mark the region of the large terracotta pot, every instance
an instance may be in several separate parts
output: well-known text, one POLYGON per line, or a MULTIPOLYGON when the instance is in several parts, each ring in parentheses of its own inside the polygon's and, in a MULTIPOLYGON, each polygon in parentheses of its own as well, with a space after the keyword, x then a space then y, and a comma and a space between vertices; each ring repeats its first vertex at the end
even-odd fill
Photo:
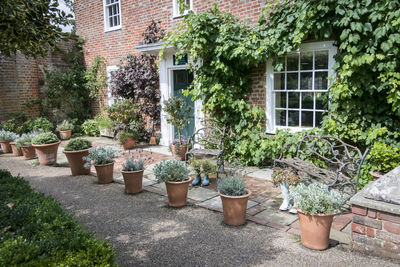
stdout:
POLYGON ((32 146, 22 146, 21 149, 25 160, 30 160, 35 158, 36 156, 35 148, 32 146))
POLYGON ((82 158, 89 155, 88 149, 84 149, 86 150, 72 151, 66 151, 64 150, 63 152, 66 156, 73 176, 80 175, 86 175, 90 173, 90 168, 85 168, 84 166, 85 162, 82 158))
POLYGON ((136 142, 134 138, 128 137, 123 145, 124 150, 126 150, 134 148, 136 142))
POLYGON ((222 202, 224 218, 224 223, 229 225, 236 226, 237 226, 245 224, 246 220, 246 214, 248 199, 251 194, 251 191, 247 190, 247 194, 246 195, 238 196, 230 196, 222 194, 219 192, 222 202))
POLYGON ((301 241, 303 245, 309 248, 317 250, 323 250, 329 247, 329 239, 330 231, 333 219, 335 214, 323 214, 311 215, 303 213, 300 209, 298 212, 299 220, 301 232, 301 241))
POLYGON ((190 183, 192 179, 190 179, 180 182, 173 182, 167 181, 165 182, 168 196, 168 205, 174 207, 181 207, 186 205, 187 203, 187 198, 189 183, 190 183))
POLYGON ((113 172, 114 162, 111 163, 102 165, 94 165, 97 175, 99 184, 103 184, 112 183, 113 181, 113 172))
POLYGON ((66 140, 70 139, 72 131, 73 130, 64 130, 66 131, 62 131, 58 132, 60 133, 60 136, 61 140, 66 140))
POLYGON ((143 175, 144 170, 140 170, 138 171, 122 171, 125 187, 125 192, 129 194, 141 193, 142 189, 142 185, 143 175))
POLYGON ((2 141, 0 142, 1 148, 3 153, 10 153, 12 152, 10 142, 12 141, 2 141))
POLYGON ((155 136, 151 136, 149 143, 149 145, 157 145, 156 138, 155 136))
POLYGON ((22 156, 22 152, 21 148, 17 148, 16 144, 13 142, 10 143, 13 155, 17 157, 20 156, 22 156))
POLYGON ((176 147, 176 145, 171 144, 171 148, 173 156, 176 158, 178 158, 182 160, 182 161, 185 160, 185 156, 187 151, 187 145, 180 145, 180 149, 179 153, 180 152, 179 154, 176 147))
POLYGON ((58 147, 61 142, 59 140, 58 142, 50 144, 37 145, 33 144, 32 146, 34 147, 39 160, 40 165, 52 165, 56 163, 57 159, 57 155, 58 147))

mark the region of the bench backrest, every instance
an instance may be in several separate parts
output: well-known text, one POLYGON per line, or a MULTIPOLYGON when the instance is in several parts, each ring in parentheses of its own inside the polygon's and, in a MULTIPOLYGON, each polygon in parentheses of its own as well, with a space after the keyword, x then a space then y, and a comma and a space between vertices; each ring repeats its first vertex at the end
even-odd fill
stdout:
POLYGON ((218 128, 212 125, 208 126, 206 126, 198 130, 190 137, 189 142, 194 148, 197 147, 208 148, 210 147, 223 151, 224 147, 224 142, 225 130, 221 130, 218 128))

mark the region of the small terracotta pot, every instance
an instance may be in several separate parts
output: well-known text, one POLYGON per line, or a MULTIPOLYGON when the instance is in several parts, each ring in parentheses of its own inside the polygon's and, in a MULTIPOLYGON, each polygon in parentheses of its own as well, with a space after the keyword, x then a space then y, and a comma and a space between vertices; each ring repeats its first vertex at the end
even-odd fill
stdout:
POLYGON ((20 156, 22 156, 22 152, 21 148, 17 148, 16 144, 13 142, 10 143, 13 155, 17 157, 20 156))
POLYGON ((134 138, 128 137, 123 145, 123 149, 126 150, 134 148, 136 142, 134 138))
POLYGON ((299 220, 301 232, 301 243, 305 246, 312 249, 319 250, 323 250, 328 248, 329 244, 329 239, 330 231, 333 219, 335 214, 321 214, 311 215, 303 213, 300 209, 298 212, 299 220))
POLYGON ((122 171, 125 187, 125 192, 129 194, 141 193, 142 189, 142 185, 143 175, 144 170, 140 170, 138 171, 122 171))
POLYGON ((10 142, 12 141, 2 141, 0 142, 1 148, 3 153, 10 153, 12 152, 10 142))
POLYGON ((25 160, 30 160, 35 158, 36 156, 35 148, 32 146, 22 146, 21 149, 25 160))
POLYGON ((246 195, 238 196, 230 196, 222 194, 218 192, 221 198, 222 202, 224 219, 224 223, 228 225, 235 226, 237 226, 245 224, 246 220, 246 214, 248 199, 251 194, 251 191, 247 190, 247 194, 246 195))
POLYGON ((81 175, 88 175, 90 172, 90 168, 85 168, 84 166, 85 162, 82 158, 89 155, 88 149, 84 149, 86 150, 72 151, 66 151, 64 150, 63 152, 66 156, 71 170, 72 176, 81 175))
POLYGON ((103 184, 112 183, 113 181, 113 172, 114 162, 111 163, 102 165, 94 165, 97 175, 99 184, 103 184))
POLYGON ((157 145, 156 138, 155 136, 151 136, 149 143, 149 145, 157 145))
POLYGON ((373 177, 374 181, 378 180, 378 179, 384 175, 384 174, 374 171, 370 171, 370 172, 369 174, 373 177))
POLYGON ((176 146, 172 144, 171 145, 172 154, 173 154, 175 158, 178 158, 182 160, 182 161, 185 160, 185 156, 187 151, 187 145, 180 145, 180 150, 178 155, 177 151, 176 146))
POLYGON ((58 147, 61 142, 59 140, 58 142, 50 144, 37 145, 33 144, 32 146, 34 147, 39 160, 40 165, 52 165, 56 163, 57 159, 57 157, 58 147))
POLYGON ((70 139, 72 131, 73 130, 64 130, 66 131, 62 131, 58 132, 60 133, 60 136, 61 140, 66 140, 70 139))
POLYGON ((190 179, 180 182, 174 182, 166 181, 165 183, 168 196, 168 205, 174 207, 181 207, 186 205, 187 203, 187 198, 189 183, 190 183, 192 179, 190 179))

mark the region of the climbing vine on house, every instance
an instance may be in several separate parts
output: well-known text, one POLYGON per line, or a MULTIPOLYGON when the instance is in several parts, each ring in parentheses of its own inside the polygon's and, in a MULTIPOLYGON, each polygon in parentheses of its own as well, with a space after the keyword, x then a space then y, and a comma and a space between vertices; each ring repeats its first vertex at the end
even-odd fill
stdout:
POLYGON ((86 86, 90 93, 89 96, 94 99, 98 100, 102 100, 107 96, 105 88, 107 87, 107 79, 106 62, 105 58, 100 56, 96 56, 92 61, 89 68, 85 71, 85 77, 87 81, 86 86))

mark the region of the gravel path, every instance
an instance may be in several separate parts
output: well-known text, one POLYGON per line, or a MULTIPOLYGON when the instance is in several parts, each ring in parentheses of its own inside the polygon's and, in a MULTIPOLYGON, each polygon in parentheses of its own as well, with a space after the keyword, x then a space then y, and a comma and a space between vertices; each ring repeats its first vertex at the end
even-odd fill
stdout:
POLYGON ((334 247, 322 252, 310 250, 301 246, 293 235, 249 222, 243 227, 227 227, 222 222, 222 214, 193 206, 176 209, 167 207, 166 198, 146 191, 137 195, 126 195, 122 184, 98 185, 94 176, 86 176, 72 177, 68 168, 58 167, 31 166, 20 157, 16 158, 5 155, 0 155, 0 168, 10 170, 13 175, 21 174, 37 190, 56 198, 69 212, 74 213, 76 218, 88 230, 97 232, 98 237, 108 239, 115 247, 118 254, 117 261, 120 266, 284 266, 398 266, 399 262, 365 256, 340 247, 334 247))

